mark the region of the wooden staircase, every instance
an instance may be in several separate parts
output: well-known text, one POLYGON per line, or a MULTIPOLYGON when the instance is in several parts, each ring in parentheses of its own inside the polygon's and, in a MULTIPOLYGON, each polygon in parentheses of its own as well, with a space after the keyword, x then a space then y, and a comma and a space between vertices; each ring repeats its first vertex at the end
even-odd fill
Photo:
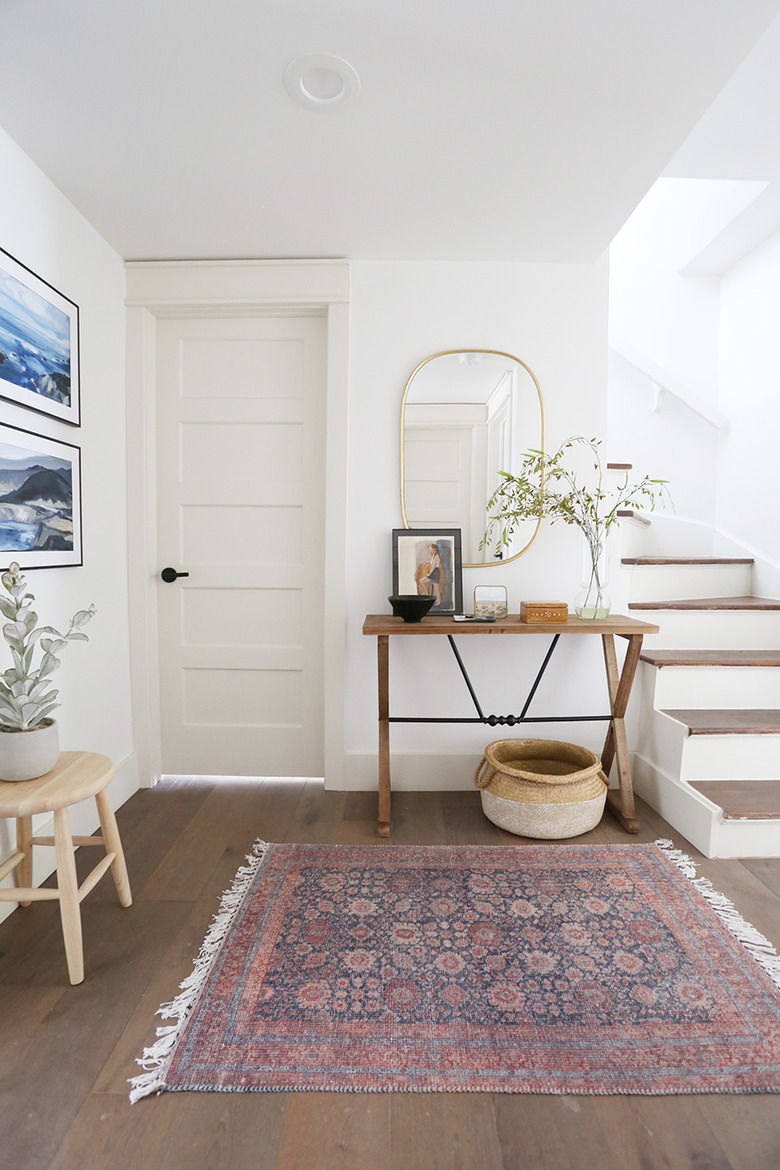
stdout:
POLYGON ((651 614, 661 633, 646 639, 640 661, 641 706, 635 736, 634 780, 637 792, 708 857, 739 857, 780 856, 780 662, 780 601, 750 594, 751 558, 632 556, 620 562, 628 576, 628 611, 651 614))

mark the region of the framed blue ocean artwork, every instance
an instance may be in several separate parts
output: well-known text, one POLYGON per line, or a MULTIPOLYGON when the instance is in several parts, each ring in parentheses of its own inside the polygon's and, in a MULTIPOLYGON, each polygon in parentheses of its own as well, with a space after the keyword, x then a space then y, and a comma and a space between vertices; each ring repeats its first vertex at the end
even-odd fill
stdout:
POLYGON ((0 424, 0 570, 5 571, 10 563, 16 561, 25 569, 82 565, 81 485, 80 447, 50 439, 16 427, 0 424))
POLYGON ((80 425, 79 327, 79 307, 8 253, 0 248, 0 397, 76 426, 80 425))

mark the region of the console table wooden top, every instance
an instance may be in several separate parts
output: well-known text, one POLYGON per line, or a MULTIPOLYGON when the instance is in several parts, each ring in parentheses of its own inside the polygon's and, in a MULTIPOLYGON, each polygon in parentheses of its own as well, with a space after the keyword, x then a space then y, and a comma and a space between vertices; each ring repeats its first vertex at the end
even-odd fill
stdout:
MULTIPOLYGON (((583 619, 570 614, 567 622, 529 623, 512 614, 493 623, 477 622, 457 622, 451 617, 427 616, 417 623, 404 622, 402 618, 389 615, 368 615, 364 620, 363 635, 377 637, 379 732, 378 777, 378 830, 381 837, 388 837, 391 831, 390 808, 391 793, 389 727, 392 721, 389 709, 389 641, 393 636, 414 637, 444 636, 553 635, 553 641, 548 657, 557 642, 556 635, 599 636, 602 642, 610 709, 610 724, 601 757, 604 771, 608 776, 614 760, 620 790, 608 792, 607 805, 628 832, 638 833, 639 824, 636 814, 624 718, 645 635, 659 633, 658 625, 613 613, 601 620, 583 619), (616 636, 627 640, 628 644, 622 670, 618 664, 615 643, 616 636)), ((513 725, 522 725, 521 718, 513 721, 513 725)), ((490 722, 483 718, 474 722, 490 722)), ((421 722, 437 722, 423 718, 421 722)))
POLYGON ((368 615, 365 619, 362 633, 369 636, 390 635, 416 636, 447 635, 494 635, 501 634, 532 635, 536 634, 615 635, 625 637, 658 633, 659 626, 626 616, 609 614, 604 620, 583 619, 570 614, 567 622, 550 622, 530 623, 523 621, 519 615, 510 614, 492 623, 482 622, 457 622, 451 617, 427 616, 417 623, 404 622, 402 618, 391 615, 368 615))

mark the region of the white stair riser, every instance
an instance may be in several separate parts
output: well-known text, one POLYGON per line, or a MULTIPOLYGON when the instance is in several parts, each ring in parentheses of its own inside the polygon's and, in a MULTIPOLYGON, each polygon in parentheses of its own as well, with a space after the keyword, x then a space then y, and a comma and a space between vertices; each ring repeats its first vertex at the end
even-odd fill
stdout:
POLYGON ((647 527, 638 521, 629 518, 625 518, 620 521, 619 540, 618 550, 621 557, 633 557, 647 555, 647 527))
POLYGON ((735 649, 759 649, 780 647, 780 610, 760 611, 708 610, 704 611, 650 610, 629 610, 632 617, 660 625, 660 634, 645 636, 644 643, 645 648, 735 649))
POLYGON ((700 735, 687 737, 684 745, 679 776, 685 780, 726 780, 730 779, 747 780, 765 779, 772 780, 780 778, 780 735, 700 735))
POLYGON ((741 596, 750 593, 750 565, 649 565, 645 566, 624 566, 623 571, 629 575, 627 594, 631 601, 676 600, 687 598, 741 596))
POLYGON ((635 755, 631 766, 636 792, 708 858, 780 857, 780 821, 774 819, 758 820, 724 820, 721 810, 685 783, 663 773, 639 755, 635 755))
POLYGON ((654 704, 656 708, 719 709, 772 708, 780 709, 780 667, 759 667, 669 666, 658 668, 642 663, 643 672, 654 675, 654 704))
POLYGON ((780 779, 780 735, 688 735, 685 725, 659 711, 642 713, 636 746, 641 755, 668 775, 685 780, 724 779, 780 779))

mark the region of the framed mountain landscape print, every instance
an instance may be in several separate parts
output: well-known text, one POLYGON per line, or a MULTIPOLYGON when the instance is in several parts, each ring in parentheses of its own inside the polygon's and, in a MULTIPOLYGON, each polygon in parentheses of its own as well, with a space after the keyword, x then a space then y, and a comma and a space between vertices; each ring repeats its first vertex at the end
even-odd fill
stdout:
POLYGON ((49 439, 15 427, 0 424, 0 569, 5 570, 11 562, 17 561, 23 569, 82 565, 80 449, 73 445, 49 439))
POLYGON ((80 425, 80 394, 78 306, 0 248, 0 396, 13 402, 75 425, 80 425))

